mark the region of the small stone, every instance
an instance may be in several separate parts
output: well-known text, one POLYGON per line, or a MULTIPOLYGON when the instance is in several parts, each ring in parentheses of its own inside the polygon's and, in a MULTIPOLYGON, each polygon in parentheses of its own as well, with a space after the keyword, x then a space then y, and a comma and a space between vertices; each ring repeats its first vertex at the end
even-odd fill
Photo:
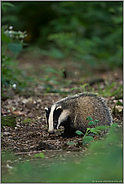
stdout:
POLYGON ((8 132, 3 132, 3 135, 10 135, 12 133, 8 132))
POLYGON ((113 107, 112 112, 112 113, 116 114, 114 113, 121 114, 123 113, 123 107, 119 105, 117 105, 113 107))
POLYGON ((14 168, 8 164, 7 163, 7 168, 12 169, 14 168))

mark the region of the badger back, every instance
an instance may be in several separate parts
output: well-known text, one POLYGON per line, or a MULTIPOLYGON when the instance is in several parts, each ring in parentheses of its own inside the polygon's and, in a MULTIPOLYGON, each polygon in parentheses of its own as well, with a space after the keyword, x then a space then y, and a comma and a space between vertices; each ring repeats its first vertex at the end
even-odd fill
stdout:
POLYGON ((112 122, 112 118, 109 110, 108 109, 107 104, 106 104, 104 99, 100 97, 99 97, 95 94, 86 94, 88 95, 81 94, 78 99, 77 102, 78 105, 76 106, 75 111, 75 120, 74 124, 75 126, 79 126, 81 130, 83 127, 87 128, 88 126, 88 121, 85 119, 89 116, 94 120, 99 120, 96 125, 105 125, 110 126, 112 122))

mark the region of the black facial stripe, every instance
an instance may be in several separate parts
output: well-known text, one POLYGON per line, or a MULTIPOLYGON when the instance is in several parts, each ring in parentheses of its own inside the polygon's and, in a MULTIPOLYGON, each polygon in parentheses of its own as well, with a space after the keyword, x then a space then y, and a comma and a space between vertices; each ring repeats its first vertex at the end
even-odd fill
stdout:
POLYGON ((55 110, 57 109, 54 110, 53 117, 53 126, 55 130, 57 128, 58 120, 60 116, 60 114, 61 114, 63 110, 60 108, 59 109, 55 110))
POLYGON ((48 125, 48 120, 51 109, 51 107, 49 107, 48 110, 44 110, 46 111, 46 115, 47 123, 48 125))

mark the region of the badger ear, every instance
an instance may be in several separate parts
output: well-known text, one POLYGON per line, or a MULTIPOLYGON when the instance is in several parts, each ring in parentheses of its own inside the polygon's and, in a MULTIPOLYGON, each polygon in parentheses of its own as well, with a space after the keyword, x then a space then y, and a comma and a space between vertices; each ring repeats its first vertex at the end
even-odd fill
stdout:
POLYGON ((61 110, 62 108, 62 106, 59 106, 55 109, 57 110, 61 110))
POLYGON ((49 109, 46 107, 44 109, 47 113, 49 109))

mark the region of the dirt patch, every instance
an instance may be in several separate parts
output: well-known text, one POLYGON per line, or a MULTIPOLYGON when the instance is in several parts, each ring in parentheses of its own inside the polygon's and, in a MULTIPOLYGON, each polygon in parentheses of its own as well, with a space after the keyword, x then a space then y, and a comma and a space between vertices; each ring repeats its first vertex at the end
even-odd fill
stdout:
MULTIPOLYGON (((76 151, 81 150, 82 146, 81 141, 82 143, 82 138, 77 136, 73 138, 63 138, 60 136, 63 130, 53 135, 50 135, 47 130, 45 114, 44 107, 47 106, 51 105, 56 101, 61 99, 61 95, 52 95, 49 94, 45 95, 41 95, 41 97, 34 97, 28 98, 20 97, 17 95, 12 99, 7 99, 6 101, 2 102, 2 108, 3 116, 13 116, 14 111, 15 113, 23 112, 24 115, 15 115, 14 113, 15 119, 14 118, 16 126, 14 127, 3 126, 2 131, 2 148, 6 149, 10 149, 11 151, 18 152, 28 152, 32 151, 51 150, 66 150, 71 151, 69 150, 76 151), (68 145, 69 141, 73 141, 76 145, 68 145), (10 112, 10 108, 14 110, 11 110, 10 112)), ((122 121, 122 115, 117 116, 119 115, 115 114, 117 115, 113 115, 116 122, 120 123, 121 125, 122 121)), ((112 99, 111 101, 111 106, 112 104, 112 99)))

